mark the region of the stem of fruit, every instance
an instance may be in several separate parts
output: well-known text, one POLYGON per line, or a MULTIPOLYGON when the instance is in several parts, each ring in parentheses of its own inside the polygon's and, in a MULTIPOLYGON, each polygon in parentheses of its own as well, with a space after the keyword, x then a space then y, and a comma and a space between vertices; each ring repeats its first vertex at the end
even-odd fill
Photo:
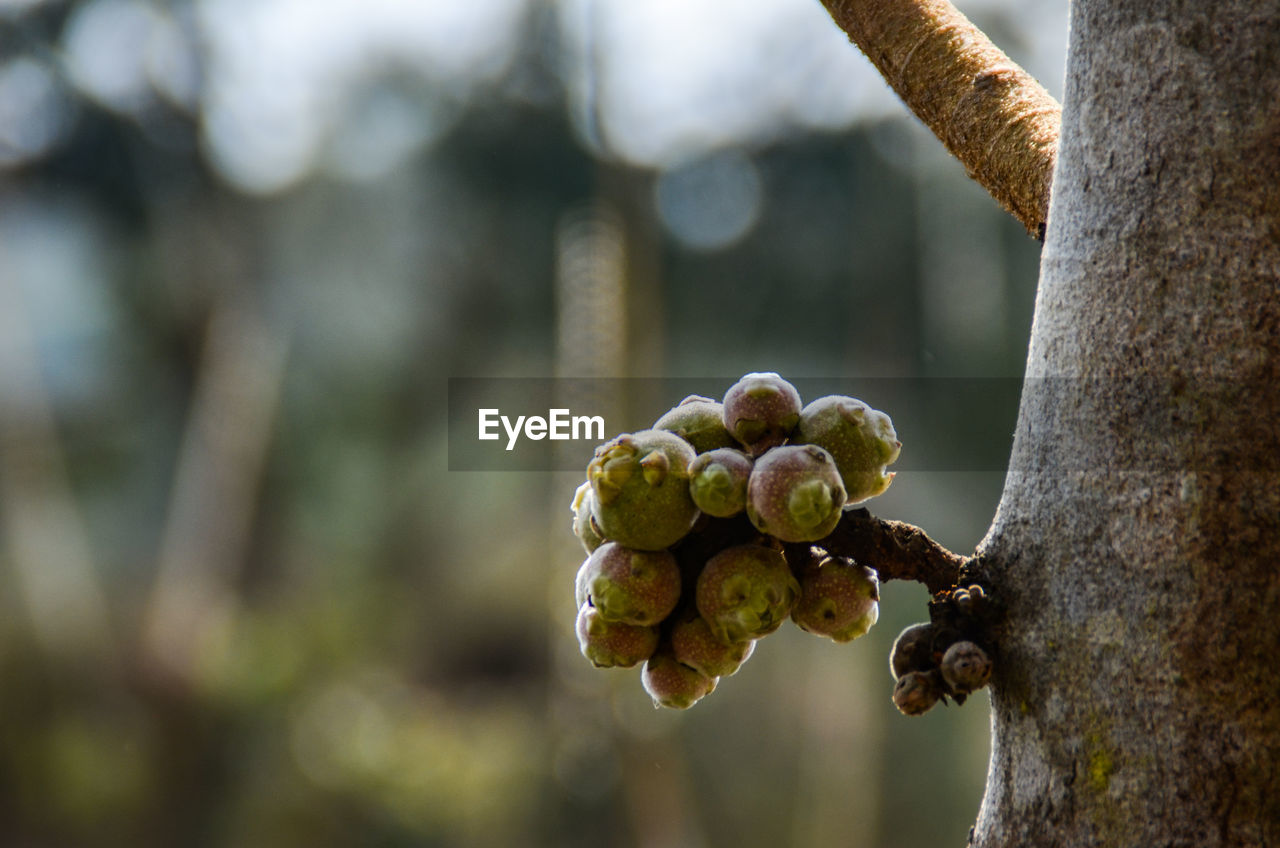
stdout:
POLYGON ((933 540, 921 529, 907 523, 876 518, 865 508, 846 511, 836 529, 828 536, 815 544, 832 554, 849 557, 876 570, 881 581, 896 580, 912 580, 924 584, 931 594, 937 594, 955 586, 962 570, 971 558, 955 554, 933 540))

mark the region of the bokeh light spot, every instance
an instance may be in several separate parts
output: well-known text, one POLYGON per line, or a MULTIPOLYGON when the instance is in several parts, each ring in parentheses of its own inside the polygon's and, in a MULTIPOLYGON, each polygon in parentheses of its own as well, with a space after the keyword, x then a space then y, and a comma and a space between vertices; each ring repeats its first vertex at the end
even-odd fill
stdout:
POLYGON ((723 151, 662 173, 656 185, 655 196, 659 214, 666 229, 686 246, 700 250, 718 250, 732 245, 748 233, 760 216, 763 198, 761 177, 753 161, 739 151, 723 151))

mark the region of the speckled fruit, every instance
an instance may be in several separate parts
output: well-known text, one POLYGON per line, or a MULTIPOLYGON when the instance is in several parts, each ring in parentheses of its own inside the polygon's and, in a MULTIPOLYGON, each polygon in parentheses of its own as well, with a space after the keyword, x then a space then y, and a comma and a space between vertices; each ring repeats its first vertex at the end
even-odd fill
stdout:
POLYGON ((598 528, 606 538, 631 548, 642 550, 660 550, 674 544, 688 532, 699 515, 689 493, 688 468, 696 456, 692 447, 680 437, 662 430, 646 430, 619 436, 599 447, 586 472, 594 495, 594 515, 598 528))
POLYGON ((905 628, 895 640, 890 657, 890 668, 895 680, 913 671, 927 671, 935 665, 932 653, 932 647, 934 636, 934 629, 930 623, 918 623, 905 628))
POLYGON ((761 531, 787 542, 817 541, 831 533, 838 524, 846 498, 845 490, 833 459, 827 451, 815 445, 776 447, 756 460, 749 480, 746 510, 751 522, 761 531))
POLYGON ((733 447, 738 444, 725 427, 723 415, 723 406, 719 401, 692 394, 660 417, 652 428, 671 432, 688 442, 696 452, 701 453, 724 447, 733 447))
POLYGON ((664 707, 676 709, 687 709, 715 689, 716 679, 705 675, 679 662, 670 652, 660 651, 646 660, 641 676, 643 686, 653 700, 655 707, 664 707))
POLYGON ((953 644, 946 650, 940 665, 941 674, 948 687, 954 692, 962 694, 974 691, 983 687, 989 682, 993 664, 985 651, 973 642, 967 641, 960 641, 953 644))
POLYGON ((799 591, 799 587, 782 554, 775 550, 760 545, 746 544, 728 548, 715 555, 707 562, 698 578, 695 595, 697 609, 716 638, 725 643, 755 639, 775 631, 787 617, 799 591))
POLYGON ((579 611, 576 623, 576 630, 582 654, 597 667, 616 667, 629 668, 646 660, 655 652, 659 639, 658 627, 644 626, 609 621, 600 616, 599 610, 585 603, 579 611))
POLYGON ((797 425, 802 405, 800 395, 792 385, 773 372, 747 374, 731 387, 724 396, 724 423, 728 431, 753 456, 760 456, 764 451, 784 443, 797 425))
POLYGON ((577 576, 575 593, 581 603, 585 600, 598 609, 604 619, 638 625, 657 625, 673 611, 680 598, 681 588, 680 570, 674 556, 667 551, 639 551, 626 548, 614 542, 608 542, 596 549, 588 558, 577 576))
POLYGON ((792 618, 803 630, 841 642, 847 642, 865 634, 878 620, 879 582, 874 571, 843 557, 828 557, 800 578, 800 596, 792 610, 792 618))
POLYGON ((805 406, 800 415, 792 443, 817 445, 828 451, 835 461, 846 490, 848 503, 855 504, 880 494, 887 489, 895 475, 886 471, 886 466, 893 463, 899 456, 901 445, 889 416, 854 398, 833 395, 817 399, 805 406))
POLYGON ((915 671, 909 672, 898 679, 893 690, 892 699, 899 711, 906 715, 912 716, 922 714, 934 706, 942 695, 941 681, 935 669, 929 672, 915 671))
POLYGON ((690 492, 695 505, 705 513, 718 517, 730 517, 739 513, 745 508, 747 487, 753 464, 751 458, 741 451, 731 448, 722 448, 699 454, 690 467, 690 492))
POLYGON ((672 628, 670 636, 672 652, 677 660, 709 677, 720 677, 734 674, 738 669, 753 653, 756 641, 748 641, 726 643, 714 636, 707 622, 699 615, 692 611, 682 617, 672 628))
POLYGON ((575 492, 571 505, 571 509, 574 515, 572 527, 575 535, 581 542, 585 550, 589 554, 606 541, 595 524, 592 515, 594 500, 594 495, 589 483, 584 482, 575 492))

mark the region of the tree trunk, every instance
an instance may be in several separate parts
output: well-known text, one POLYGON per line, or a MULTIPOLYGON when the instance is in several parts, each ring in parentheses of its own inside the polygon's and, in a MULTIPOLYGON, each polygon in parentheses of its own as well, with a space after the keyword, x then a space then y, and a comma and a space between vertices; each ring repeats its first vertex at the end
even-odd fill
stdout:
POLYGON ((1147 0, 1074 0, 1062 131, 1024 391, 1011 467, 997 516, 980 552, 980 566, 1007 603, 992 691, 993 747, 988 787, 971 843, 981 846, 1280 846, 1280 374, 1280 2, 1147 0))

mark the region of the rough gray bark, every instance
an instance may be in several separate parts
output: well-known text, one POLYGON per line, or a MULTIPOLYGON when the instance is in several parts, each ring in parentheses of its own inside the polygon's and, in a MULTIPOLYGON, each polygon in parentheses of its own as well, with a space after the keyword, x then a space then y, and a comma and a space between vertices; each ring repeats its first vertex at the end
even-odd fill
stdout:
POLYGON ((1009 477, 993 527, 979 552, 982 566, 1008 603, 993 686, 993 752, 985 799, 971 843, 981 846, 1280 846, 1280 369, 1280 3, 1236 0, 1204 4, 1177 0, 1074 0, 1061 140, 1024 394, 1009 477))

